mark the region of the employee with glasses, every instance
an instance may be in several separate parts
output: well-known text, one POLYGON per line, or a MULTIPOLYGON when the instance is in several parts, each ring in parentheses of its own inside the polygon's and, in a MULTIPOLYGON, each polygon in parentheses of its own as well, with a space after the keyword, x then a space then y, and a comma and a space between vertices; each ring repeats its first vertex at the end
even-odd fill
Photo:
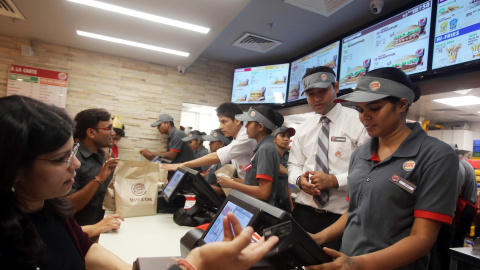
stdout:
POLYGON ((77 158, 83 165, 76 170, 75 182, 67 198, 72 204, 74 208, 76 221, 81 225, 83 230, 92 238, 92 241, 97 242, 100 233, 113 229, 118 229, 121 223, 118 219, 123 219, 123 217, 117 214, 107 216, 103 219, 105 212, 102 208, 104 197, 113 172, 119 160, 118 158, 111 158, 106 160, 104 151, 101 148, 112 146, 115 133, 113 129, 110 113, 103 109, 94 108, 82 111, 77 114, 75 118, 76 124, 74 138, 79 140, 78 153, 75 154, 77 158))

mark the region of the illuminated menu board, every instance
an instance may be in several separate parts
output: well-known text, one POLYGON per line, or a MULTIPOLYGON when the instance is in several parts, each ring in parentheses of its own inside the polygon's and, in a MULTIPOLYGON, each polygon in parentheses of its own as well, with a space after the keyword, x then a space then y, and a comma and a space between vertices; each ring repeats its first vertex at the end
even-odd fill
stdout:
POLYGON ((289 63, 283 64, 244 68, 234 69, 234 75, 232 93, 232 97, 231 101, 239 104, 260 103, 276 103, 280 104, 285 103, 285 98, 287 87, 289 67, 289 63))
POLYGON ((436 69, 448 66, 480 59, 480 0, 438 0, 438 3, 436 12, 437 16, 435 24, 435 41, 433 51, 432 68, 436 69))
POLYGON ((432 1, 426 1, 414 7, 389 18, 379 23, 346 37, 342 41, 342 55, 340 61, 340 74, 339 78, 340 89, 343 89, 356 86, 356 80, 370 70, 377 69, 383 67, 396 67, 401 69, 408 74, 413 74, 426 71, 427 70, 431 15, 432 7, 432 1))
POLYGON ((316 51, 301 58, 292 62, 290 70, 289 95, 288 95, 287 102, 291 102, 304 99, 307 97, 303 93, 304 90, 301 82, 307 68, 311 68, 319 66, 327 66, 332 68, 336 75, 338 66, 337 59, 338 58, 340 41, 338 41, 316 51))

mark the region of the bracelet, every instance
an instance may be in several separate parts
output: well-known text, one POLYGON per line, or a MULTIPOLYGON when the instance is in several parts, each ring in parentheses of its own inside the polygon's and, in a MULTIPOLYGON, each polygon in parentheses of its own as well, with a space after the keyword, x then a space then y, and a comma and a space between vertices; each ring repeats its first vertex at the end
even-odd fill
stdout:
POLYGON ((103 183, 99 180, 98 176, 95 176, 94 181, 95 181, 100 185, 103 183))
POLYGON ((183 269, 190 270, 197 270, 195 266, 190 263, 190 262, 185 259, 181 258, 171 258, 170 263, 173 261, 175 261, 176 262, 178 266, 182 267, 183 269))

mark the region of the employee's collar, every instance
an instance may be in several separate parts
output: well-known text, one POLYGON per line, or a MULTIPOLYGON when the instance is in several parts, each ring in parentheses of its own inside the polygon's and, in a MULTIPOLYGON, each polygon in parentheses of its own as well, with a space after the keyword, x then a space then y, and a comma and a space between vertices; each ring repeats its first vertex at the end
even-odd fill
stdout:
MULTIPOLYGON (((342 105, 340 104, 335 104, 330 111, 329 111, 324 115, 316 113, 315 115, 319 117, 320 118, 323 116, 327 117, 330 121, 330 122, 335 123, 338 118, 340 114, 342 109, 342 105)), ((320 121, 319 122, 320 124, 320 121)))

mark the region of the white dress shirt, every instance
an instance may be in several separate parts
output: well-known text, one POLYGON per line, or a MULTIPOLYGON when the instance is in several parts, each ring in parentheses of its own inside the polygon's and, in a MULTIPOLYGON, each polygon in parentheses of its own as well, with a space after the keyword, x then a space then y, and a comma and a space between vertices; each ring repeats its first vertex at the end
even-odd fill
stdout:
MULTIPOLYGON (((329 128, 329 145, 328 154, 329 174, 336 176, 339 187, 338 189, 334 188, 329 191, 329 201, 322 209, 333 213, 342 214, 347 210, 346 192, 348 171, 350 156, 357 147, 367 142, 370 138, 363 125, 359 120, 358 112, 353 109, 345 107, 340 104, 336 104, 325 116, 330 119, 329 128)), ((318 135, 322 126, 320 119, 322 115, 316 114, 303 122, 297 129, 291 148, 288 163, 288 167, 289 183, 296 185, 297 178, 303 174, 307 170, 314 171, 316 162, 315 157, 317 149, 317 145, 318 135)), ((301 190, 294 201, 297 203, 318 208, 312 196, 301 190)))
POLYGON ((245 177, 244 167, 248 165, 251 161, 253 155, 253 151, 257 143, 256 140, 248 138, 246 131, 245 123, 241 128, 238 133, 235 139, 228 145, 219 149, 216 151, 217 155, 220 160, 221 164, 224 165, 231 161, 235 165, 237 172, 239 178, 244 179, 245 177))

